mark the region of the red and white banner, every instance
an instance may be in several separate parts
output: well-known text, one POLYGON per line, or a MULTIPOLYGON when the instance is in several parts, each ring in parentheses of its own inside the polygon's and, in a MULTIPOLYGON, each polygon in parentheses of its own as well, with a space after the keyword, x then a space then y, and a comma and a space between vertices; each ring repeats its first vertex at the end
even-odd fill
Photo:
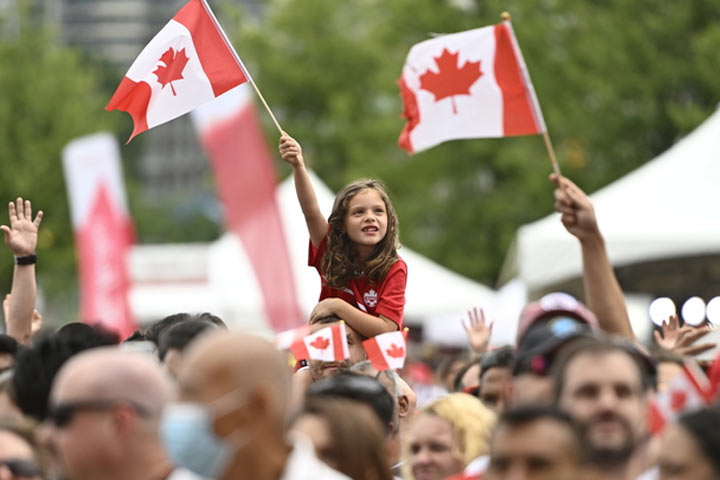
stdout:
POLYGON ((699 368, 694 364, 685 364, 681 372, 672 379, 665 391, 658 392, 654 400, 650 401, 648 419, 649 430, 654 434, 661 432, 666 424, 673 422, 681 414, 699 409, 712 404, 713 400, 712 390, 707 379, 699 368))
POLYGON ((304 337, 310 334, 310 324, 305 324, 300 327, 280 332, 275 335, 274 340, 274 345, 280 350, 290 350, 293 344, 297 342, 301 342, 304 337))
POLYGON ((190 0, 150 42, 142 51, 128 71, 105 109, 127 111, 133 119, 134 128, 129 141, 143 131, 178 117, 235 87, 247 81, 245 70, 205 0, 190 0))
POLYGON ((74 227, 80 286, 81 319, 88 323, 100 323, 124 336, 130 335, 136 327, 128 304, 129 280, 127 259, 134 237, 132 225, 128 210, 119 152, 116 140, 111 134, 102 133, 76 139, 63 149, 63 163, 70 204, 71 219, 74 227))
POLYGON ((247 85, 243 85, 200 107, 193 111, 192 118, 201 141, 213 165, 219 197, 224 207, 226 228, 240 239, 254 272, 264 300, 266 316, 271 327, 277 332, 301 325, 304 320, 300 310, 288 248, 276 196, 276 174, 272 156, 266 144, 259 119, 251 99, 251 90, 247 85))
POLYGON ((407 123, 399 139, 399 145, 413 154, 449 140, 468 138, 483 138, 538 134, 547 129, 525 64, 510 22, 504 22, 496 25, 438 37, 414 45, 408 54, 399 83, 404 105, 404 113, 407 123))
POLYGON ((407 330, 386 333, 375 336, 363 341, 363 346, 368 356, 368 358, 376 370, 400 369, 404 367, 407 351, 406 342, 407 330))
POLYGON ((346 331, 344 322, 340 322, 319 330, 313 334, 306 336, 300 341, 294 343, 291 347, 291 351, 296 360, 302 360, 309 359, 330 362, 340 362, 349 358, 349 352, 346 335, 346 331))

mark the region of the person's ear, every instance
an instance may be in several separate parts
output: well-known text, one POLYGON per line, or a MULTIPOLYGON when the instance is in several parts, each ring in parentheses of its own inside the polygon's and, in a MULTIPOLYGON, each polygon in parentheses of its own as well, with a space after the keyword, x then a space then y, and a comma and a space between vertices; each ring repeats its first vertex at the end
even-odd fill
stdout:
POLYGON ((403 394, 398 399, 398 416, 401 418, 405 418, 410 412, 411 407, 409 399, 407 395, 403 394))

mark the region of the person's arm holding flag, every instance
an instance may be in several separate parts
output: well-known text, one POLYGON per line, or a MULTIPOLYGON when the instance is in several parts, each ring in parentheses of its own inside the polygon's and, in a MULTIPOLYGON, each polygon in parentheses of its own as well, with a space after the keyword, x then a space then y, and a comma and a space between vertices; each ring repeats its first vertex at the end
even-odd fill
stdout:
POLYGON ((555 209, 562 215, 561 220, 566 230, 580 241, 583 263, 583 281, 587 305, 597 317, 600 327, 608 333, 622 336, 637 341, 631 326, 623 294, 614 272, 607 253, 604 240, 598 226, 593 206, 588 196, 577 185, 567 178, 551 174, 550 179, 557 187, 554 192, 555 198, 555 209))
POLYGON ((321 211, 309 176, 305 166, 301 145, 286 133, 283 132, 279 142, 279 151, 283 160, 292 166, 296 192, 298 200, 305 218, 311 241, 314 247, 318 247, 327 233, 328 229, 328 223, 321 211))

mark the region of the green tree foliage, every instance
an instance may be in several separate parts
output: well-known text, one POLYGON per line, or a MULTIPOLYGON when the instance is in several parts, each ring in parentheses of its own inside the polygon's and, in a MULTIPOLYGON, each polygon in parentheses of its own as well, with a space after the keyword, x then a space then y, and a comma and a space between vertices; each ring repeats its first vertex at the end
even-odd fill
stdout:
MULTIPOLYGON (((666 2, 643 0, 444 1, 432 0, 356 0, 348 3, 335 0, 269 0, 264 18, 254 22, 228 7, 225 12, 237 15, 228 23, 237 48, 283 126, 303 144, 310 165, 334 190, 356 177, 379 176, 389 185, 401 220, 402 242, 455 270, 482 281, 493 284, 517 226, 551 212, 553 200, 547 177, 550 167, 541 137, 453 141, 410 157, 395 145, 403 124, 396 82, 410 45, 428 38, 431 32, 455 32, 499 22, 503 9, 513 13, 513 24, 565 174, 592 192, 660 153, 711 114, 720 98, 720 83, 717 79, 720 4, 713 0, 666 2)), ((268 136, 278 137, 268 122, 268 136)))
MULTIPOLYGON (((0 138, 0 201, 0 222, 8 222, 6 202, 19 196, 31 199, 35 210, 42 209, 46 212, 40 231, 39 246, 39 280, 48 292, 57 296, 67 295, 76 286, 73 239, 61 160, 61 149, 73 138, 102 130, 112 130, 114 126, 111 116, 101 114, 109 95, 101 89, 102 78, 98 69, 93 67, 76 51, 58 45, 51 34, 39 26, 25 22, 13 29, 14 33, 0 37, 0 138)), ((12 259, 6 250, 0 265, 0 284, 4 292, 8 292, 12 274, 12 259)))

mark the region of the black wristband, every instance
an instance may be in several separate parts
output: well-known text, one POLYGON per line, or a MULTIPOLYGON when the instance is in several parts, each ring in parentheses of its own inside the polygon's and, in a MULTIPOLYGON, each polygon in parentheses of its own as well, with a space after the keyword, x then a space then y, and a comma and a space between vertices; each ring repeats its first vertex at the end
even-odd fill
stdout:
POLYGON ((35 254, 29 254, 31 255, 19 256, 15 256, 15 265, 32 265, 37 263, 37 255, 35 254))

